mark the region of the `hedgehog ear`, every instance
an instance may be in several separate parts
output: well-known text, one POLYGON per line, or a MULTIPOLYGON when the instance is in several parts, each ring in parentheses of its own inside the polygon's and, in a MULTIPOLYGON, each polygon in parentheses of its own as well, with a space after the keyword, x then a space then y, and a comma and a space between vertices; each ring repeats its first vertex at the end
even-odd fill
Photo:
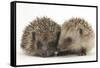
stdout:
POLYGON ((32 39, 35 40, 35 32, 32 32, 32 39))

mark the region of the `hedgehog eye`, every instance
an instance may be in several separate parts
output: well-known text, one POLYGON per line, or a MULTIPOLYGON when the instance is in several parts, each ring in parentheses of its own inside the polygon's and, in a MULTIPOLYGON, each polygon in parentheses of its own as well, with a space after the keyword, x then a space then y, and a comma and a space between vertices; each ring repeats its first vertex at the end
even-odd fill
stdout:
POLYGON ((83 31, 80 27, 79 32, 81 34, 83 34, 83 31))
POLYGON ((39 40, 37 43, 37 48, 40 49, 41 49, 43 45, 39 40))
POLYGON ((67 37, 69 38, 64 39, 64 43, 70 44, 72 42, 72 38, 71 37, 67 37))

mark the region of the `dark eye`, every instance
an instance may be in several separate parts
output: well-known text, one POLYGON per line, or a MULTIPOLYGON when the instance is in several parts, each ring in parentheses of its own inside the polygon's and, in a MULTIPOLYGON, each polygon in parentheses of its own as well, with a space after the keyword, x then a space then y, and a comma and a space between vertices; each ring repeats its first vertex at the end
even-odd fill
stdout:
POLYGON ((72 38, 71 37, 67 37, 69 38, 64 39, 64 43, 71 43, 72 42, 72 38))
POLYGON ((39 40, 37 43, 37 48, 40 49, 41 49, 43 45, 39 40))
POLYGON ((83 34, 83 31, 80 27, 79 32, 81 34, 83 34))

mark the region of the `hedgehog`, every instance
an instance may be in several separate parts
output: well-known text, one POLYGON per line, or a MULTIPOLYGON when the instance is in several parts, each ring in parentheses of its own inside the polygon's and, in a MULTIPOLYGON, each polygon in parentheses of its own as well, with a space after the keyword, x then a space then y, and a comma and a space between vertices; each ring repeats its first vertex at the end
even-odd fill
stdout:
POLYGON ((35 56, 46 57, 53 56, 55 51, 56 51, 58 42, 61 29, 61 27, 55 22, 49 18, 47 17, 40 17, 42 18, 38 17, 34 20, 27 26, 26 27, 23 33, 21 43, 21 48, 24 50, 25 54, 33 56, 33 55, 35 56))
POLYGON ((59 40, 57 48, 58 50, 58 55, 66 55, 70 54, 82 56, 84 55, 84 56, 88 54, 92 49, 94 45, 95 40, 94 42, 94 40, 95 36, 93 35, 95 35, 91 25, 85 20, 82 18, 71 18, 67 21, 66 21, 62 24, 60 37, 59 40))

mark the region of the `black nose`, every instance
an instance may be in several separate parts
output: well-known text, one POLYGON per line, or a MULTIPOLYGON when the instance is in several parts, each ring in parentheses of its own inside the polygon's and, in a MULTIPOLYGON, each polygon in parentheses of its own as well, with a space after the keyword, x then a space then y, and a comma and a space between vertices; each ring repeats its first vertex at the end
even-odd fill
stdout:
POLYGON ((42 53, 43 58, 44 57, 48 57, 49 55, 48 56, 47 51, 46 51, 42 53))
POLYGON ((43 58, 44 57, 47 57, 47 54, 46 53, 42 53, 43 58))
POLYGON ((42 52, 42 55, 40 56, 45 57, 50 57, 54 55, 54 52, 48 51, 42 52))

